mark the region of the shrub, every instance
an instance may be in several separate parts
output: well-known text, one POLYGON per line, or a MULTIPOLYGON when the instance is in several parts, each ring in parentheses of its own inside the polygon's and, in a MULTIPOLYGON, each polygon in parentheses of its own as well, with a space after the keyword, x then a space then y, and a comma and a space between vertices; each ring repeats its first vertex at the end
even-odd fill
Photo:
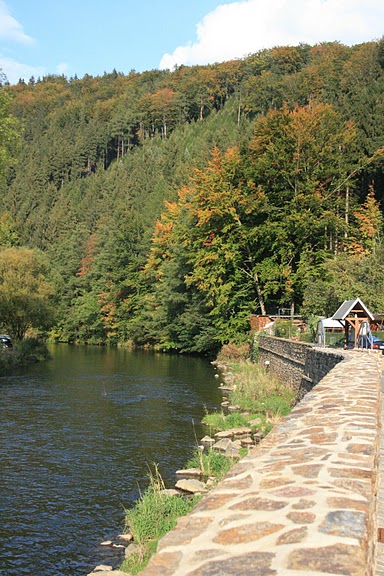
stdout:
POLYGON ((15 362, 15 353, 13 350, 7 349, 0 349, 0 372, 2 373, 7 371, 13 368, 17 365, 15 362))
POLYGON ((300 333, 299 336, 299 340, 303 342, 310 343, 314 343, 315 338, 314 337, 311 332, 308 332, 304 333, 300 333))
POLYGON ((15 343, 15 350, 22 356, 27 359, 33 357, 37 360, 42 360, 50 358, 50 354, 46 345, 45 342, 36 338, 26 338, 15 343))
POLYGON ((249 359, 250 355, 250 348, 249 344, 237 344, 233 343, 224 344, 221 349, 216 359, 220 362, 236 361, 249 359))
POLYGON ((50 354, 46 345, 44 342, 35 338, 28 338, 16 342, 13 349, 0 349, 0 372, 4 373, 15 368, 26 366, 30 364, 50 358, 50 354))

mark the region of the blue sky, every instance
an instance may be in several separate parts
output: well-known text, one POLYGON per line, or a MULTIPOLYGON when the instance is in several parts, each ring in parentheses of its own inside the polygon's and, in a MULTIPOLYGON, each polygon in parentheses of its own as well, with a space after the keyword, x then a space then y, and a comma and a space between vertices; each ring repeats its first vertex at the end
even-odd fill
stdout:
POLYGON ((384 0, 158 0, 114 0, 110 2, 96 0, 0 0, 0 67, 12 84, 22 77, 26 79, 51 74, 82 77, 85 73, 99 75, 114 69, 127 73, 133 69, 140 71, 158 68, 173 68, 175 64, 204 64, 239 57, 272 46, 337 40, 348 45, 381 38, 384 33, 384 0))

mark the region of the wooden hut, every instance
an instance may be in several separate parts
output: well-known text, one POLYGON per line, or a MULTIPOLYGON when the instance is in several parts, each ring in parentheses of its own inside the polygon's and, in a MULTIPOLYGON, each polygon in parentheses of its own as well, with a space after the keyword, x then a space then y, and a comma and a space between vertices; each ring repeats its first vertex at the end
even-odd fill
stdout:
POLYGON ((352 342, 355 348, 358 346, 358 336, 364 323, 369 326, 374 320, 374 316, 360 299, 359 297, 353 300, 345 300, 332 317, 333 320, 337 320, 344 328, 344 347, 348 348, 348 343, 352 342))

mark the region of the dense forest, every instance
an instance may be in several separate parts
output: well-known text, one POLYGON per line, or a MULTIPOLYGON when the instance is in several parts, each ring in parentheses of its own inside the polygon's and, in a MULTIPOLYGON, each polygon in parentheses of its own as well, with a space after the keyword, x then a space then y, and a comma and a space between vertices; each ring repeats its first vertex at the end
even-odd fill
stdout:
POLYGON ((384 39, 350 47, 335 43, 266 49, 242 59, 206 66, 180 67, 174 70, 124 74, 114 71, 99 77, 68 78, 54 75, 21 81, 11 87, 3 77, 0 95, 0 315, 4 328, 21 338, 29 328, 48 331, 58 340, 97 343, 127 343, 192 353, 211 353, 225 342, 242 340, 249 331, 249 314, 275 312, 278 307, 293 307, 308 318, 332 313, 343 299, 360 296, 374 312, 384 312, 384 248, 382 243, 384 188, 384 39))

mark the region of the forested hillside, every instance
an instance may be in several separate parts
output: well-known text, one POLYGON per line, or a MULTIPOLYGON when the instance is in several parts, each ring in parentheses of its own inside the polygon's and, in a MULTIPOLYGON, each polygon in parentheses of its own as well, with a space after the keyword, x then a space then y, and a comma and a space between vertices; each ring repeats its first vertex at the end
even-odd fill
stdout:
POLYGON ((21 289, 0 274, 0 312, 4 320, 11 306, 17 315, 28 290, 36 296, 35 315, 30 324, 36 328, 53 325, 51 335, 61 340, 106 343, 128 342, 184 352, 211 352, 226 341, 242 339, 249 329, 249 315, 291 306, 308 316, 333 312, 342 299, 359 296, 376 312, 384 312, 384 249, 382 245, 384 186, 384 39, 352 47, 331 43, 264 50, 243 59, 210 66, 181 67, 172 72, 156 70, 126 75, 116 72, 99 77, 69 78, 54 76, 21 81, 13 87, 4 82, 0 94, 0 238, 3 257, 16 271, 23 254, 33 255, 40 265, 21 289))

